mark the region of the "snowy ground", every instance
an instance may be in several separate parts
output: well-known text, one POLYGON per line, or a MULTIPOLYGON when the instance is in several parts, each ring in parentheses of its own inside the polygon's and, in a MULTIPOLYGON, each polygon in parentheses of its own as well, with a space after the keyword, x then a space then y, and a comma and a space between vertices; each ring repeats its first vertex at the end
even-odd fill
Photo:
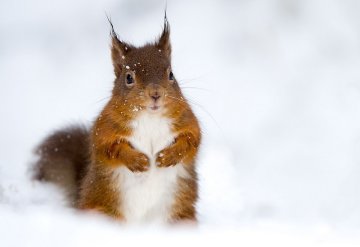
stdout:
POLYGON ((109 29, 104 12, 110 14, 121 37, 138 45, 155 38, 161 31, 164 1, 128 0, 86 1, 2 0, 0 4, 0 116, 0 246, 75 246, 120 245, 126 243, 138 245, 156 241, 160 245, 176 245, 210 243, 228 245, 262 246, 276 244, 282 246, 359 246, 360 242, 360 19, 360 2, 355 0, 316 0, 168 1, 168 12, 172 33, 174 71, 202 123, 205 138, 199 162, 199 171, 201 180, 200 223, 197 228, 165 229, 128 229, 98 217, 77 214, 63 205, 62 196, 55 188, 30 181, 27 170, 33 158, 31 152, 34 146, 53 129, 76 122, 90 124, 105 103, 111 89, 113 77, 109 51, 109 29))

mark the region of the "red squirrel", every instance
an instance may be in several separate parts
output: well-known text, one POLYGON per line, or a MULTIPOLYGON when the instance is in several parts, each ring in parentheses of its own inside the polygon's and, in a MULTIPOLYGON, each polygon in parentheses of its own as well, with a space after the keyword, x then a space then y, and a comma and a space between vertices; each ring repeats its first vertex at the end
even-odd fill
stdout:
POLYGON ((119 39, 111 22, 111 54, 115 77, 111 98, 95 121, 90 131, 80 126, 74 126, 56 132, 45 139, 37 149, 39 159, 35 166, 37 179, 54 183, 63 188, 76 208, 84 210, 94 210, 124 222, 165 222, 196 221, 196 210, 195 206, 198 196, 198 185, 195 165, 201 139, 201 130, 197 119, 182 93, 171 67, 170 27, 165 15, 163 31, 156 41, 137 48, 119 39))

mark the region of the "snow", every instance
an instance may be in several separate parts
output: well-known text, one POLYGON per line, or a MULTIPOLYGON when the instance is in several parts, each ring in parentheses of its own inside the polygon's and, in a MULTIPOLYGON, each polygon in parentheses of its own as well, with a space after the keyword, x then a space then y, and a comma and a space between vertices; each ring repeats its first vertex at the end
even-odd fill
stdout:
POLYGON ((167 1, 167 13, 171 28, 173 71, 202 124, 204 138, 199 161, 200 190, 199 211, 199 225, 168 229, 155 227, 128 228, 96 215, 80 214, 67 207, 59 190, 53 186, 30 181, 28 169, 34 159, 32 151, 39 141, 55 129, 74 123, 91 124, 109 98, 114 79, 109 50, 109 27, 104 11, 109 14, 120 38, 138 45, 151 41, 160 34, 163 21, 164 0, 146 1, 84 1, 7 0, 0 2, 0 31, 2 35, 0 46, 0 110, 1 120, 0 137, 0 218, 1 246, 71 246, 120 245, 126 243, 137 245, 155 242, 159 245, 210 244, 260 246, 266 245, 289 246, 359 246, 360 240, 360 43, 360 2, 352 0, 315 0, 189 1, 167 1))

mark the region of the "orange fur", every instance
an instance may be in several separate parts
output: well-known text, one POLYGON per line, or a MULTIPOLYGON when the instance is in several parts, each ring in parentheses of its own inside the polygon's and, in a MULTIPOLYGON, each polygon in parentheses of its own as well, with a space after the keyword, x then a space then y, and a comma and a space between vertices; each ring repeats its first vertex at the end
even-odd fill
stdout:
POLYGON ((165 19, 165 26, 162 34, 157 42, 140 47, 135 47, 119 40, 115 32, 112 32, 112 59, 116 77, 111 99, 106 105, 96 120, 89 134, 88 143, 90 156, 88 162, 84 160, 84 164, 87 168, 86 172, 81 181, 81 185, 78 191, 78 197, 77 207, 81 209, 95 210, 117 219, 124 220, 124 215, 122 207, 123 199, 120 192, 124 189, 116 186, 113 180, 113 172, 120 167, 125 167, 135 173, 142 173, 148 171, 150 164, 149 157, 134 147, 129 139, 134 133, 133 121, 144 112, 154 112, 164 118, 171 120, 171 131, 174 136, 173 142, 156 154, 156 169, 168 169, 173 166, 183 166, 188 176, 177 178, 176 189, 170 211, 169 222, 184 220, 196 221, 196 215, 195 205, 198 195, 197 175, 195 167, 197 155, 201 139, 201 133, 199 124, 191 108, 182 94, 176 79, 172 77, 171 66, 171 49, 168 24, 165 19))

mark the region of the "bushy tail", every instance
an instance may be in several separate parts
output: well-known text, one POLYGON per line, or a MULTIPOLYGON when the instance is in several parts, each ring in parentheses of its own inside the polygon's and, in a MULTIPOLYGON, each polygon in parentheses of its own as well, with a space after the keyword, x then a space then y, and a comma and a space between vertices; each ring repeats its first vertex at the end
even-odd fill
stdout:
POLYGON ((34 179, 47 182, 53 183, 63 189, 69 201, 74 206, 77 200, 81 181, 85 174, 89 163, 90 157, 89 131, 85 128, 81 126, 72 126, 67 128, 60 130, 49 136, 38 146, 35 152, 39 157, 38 161, 34 165, 34 179))

